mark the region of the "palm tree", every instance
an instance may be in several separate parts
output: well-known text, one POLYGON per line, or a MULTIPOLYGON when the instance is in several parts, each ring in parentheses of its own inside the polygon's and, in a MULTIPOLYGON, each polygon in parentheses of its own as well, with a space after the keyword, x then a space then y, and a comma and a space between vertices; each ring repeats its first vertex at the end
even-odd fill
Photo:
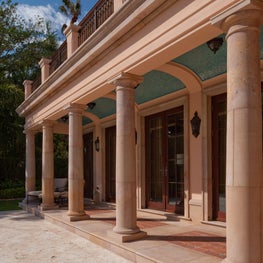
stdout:
POLYGON ((73 1, 69 0, 62 0, 63 4, 63 5, 60 6, 59 9, 62 13, 71 18, 70 24, 74 24, 77 20, 79 16, 81 13, 81 5, 80 0, 76 0, 75 4, 73 1))

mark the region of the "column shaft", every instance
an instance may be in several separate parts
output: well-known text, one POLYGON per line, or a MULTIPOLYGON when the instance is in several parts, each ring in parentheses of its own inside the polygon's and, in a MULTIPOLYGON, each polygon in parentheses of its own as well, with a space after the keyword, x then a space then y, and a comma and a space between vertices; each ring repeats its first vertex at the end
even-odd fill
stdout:
POLYGON ((36 182, 35 173, 35 137, 34 133, 30 131, 26 131, 26 158, 25 177, 25 184, 26 194, 30 191, 34 191, 35 189, 35 180, 36 182))
POLYGON ((263 16, 260 12, 250 10, 238 13, 228 18, 225 23, 228 27, 227 42, 228 47, 227 60, 227 72, 228 76, 227 89, 227 152, 226 185, 226 202, 227 208, 226 213, 227 219, 227 257, 225 262, 237 262, 241 263, 250 262, 263 262, 262 251, 263 234, 262 229, 262 194, 263 188, 262 179, 262 131, 261 100, 259 52, 260 50, 260 24, 258 18, 263 16))
POLYGON ((42 203, 41 205, 42 209, 50 209, 54 208, 54 159, 53 138, 53 125, 52 123, 47 121, 43 123, 43 129, 42 156, 42 203))
POLYGON ((122 234, 136 233, 141 232, 136 223, 137 218, 136 211, 136 171, 135 148, 135 118, 134 87, 143 80, 140 78, 128 75, 123 75, 114 82, 117 86, 116 90, 117 100, 117 119, 116 142, 116 225, 113 231, 122 234))
POLYGON ((82 120, 82 111, 84 110, 76 106, 77 107, 70 107, 69 110, 69 170, 69 176, 68 174, 69 180, 68 184, 69 190, 69 207, 68 216, 80 216, 85 215, 84 206, 84 183, 83 160, 83 143, 82 120))

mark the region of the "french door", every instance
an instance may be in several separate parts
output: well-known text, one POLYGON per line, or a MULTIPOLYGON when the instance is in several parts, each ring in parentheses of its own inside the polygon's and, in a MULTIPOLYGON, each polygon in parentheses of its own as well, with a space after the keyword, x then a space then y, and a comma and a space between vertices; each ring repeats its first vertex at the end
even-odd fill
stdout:
POLYGON ((184 214, 184 128, 183 107, 178 107, 178 108, 153 115, 146 118, 146 178, 147 200, 147 207, 153 209, 174 212, 180 214, 184 214))
POLYGON ((225 182, 226 180, 226 128, 227 114, 226 110, 227 104, 226 94, 221 94, 212 98, 212 150, 213 154, 212 161, 213 200, 213 219, 220 221, 225 221, 226 217, 226 190, 225 192, 226 184, 225 182))
POLYGON ((84 196, 88 198, 93 198, 93 133, 88 133, 83 136, 84 156, 84 178, 85 182, 84 187, 84 196))
POLYGON ((111 202, 115 202, 116 200, 116 126, 112 126, 114 127, 110 127, 105 130, 106 142, 106 201, 111 202))

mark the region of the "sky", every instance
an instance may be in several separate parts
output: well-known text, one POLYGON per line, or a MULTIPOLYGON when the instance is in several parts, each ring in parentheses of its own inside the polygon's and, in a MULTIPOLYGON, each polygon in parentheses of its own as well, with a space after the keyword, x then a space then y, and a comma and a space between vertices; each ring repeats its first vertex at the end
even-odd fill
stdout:
MULTIPOLYGON (((60 34, 62 25, 65 24, 69 24, 69 18, 59 12, 58 6, 62 5, 62 0, 12 0, 13 3, 18 3, 17 9, 19 14, 26 19, 30 18, 33 19, 38 16, 42 17, 50 22, 52 26, 58 34, 60 34)), ((82 12, 80 17, 77 23, 82 19, 91 8, 95 5, 98 0, 81 0, 82 12)))

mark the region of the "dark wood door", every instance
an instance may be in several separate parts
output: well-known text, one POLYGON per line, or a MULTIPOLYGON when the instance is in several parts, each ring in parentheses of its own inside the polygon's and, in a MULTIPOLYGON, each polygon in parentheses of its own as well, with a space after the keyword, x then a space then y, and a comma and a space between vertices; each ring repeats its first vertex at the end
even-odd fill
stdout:
POLYGON ((183 107, 180 107, 175 109, 153 115, 146 118, 146 176, 147 198, 147 207, 153 209, 175 212, 179 214, 184 214, 184 130, 183 107))
POLYGON ((116 200, 116 126, 112 127, 110 127, 106 129, 105 133, 106 139, 106 201, 111 202, 115 202, 116 200))
POLYGON ((261 94, 262 108, 262 152, 263 150, 263 82, 261 82, 261 94))
POLYGON ((93 198, 93 133, 88 133, 83 136, 84 156, 84 178, 85 182, 84 187, 84 196, 87 198, 93 198))
POLYGON ((212 150, 213 154, 212 159, 212 167, 213 189, 213 219, 220 221, 225 221, 226 217, 226 197, 225 193, 226 183, 225 185, 226 177, 226 126, 227 114, 226 110, 227 106, 226 94, 221 94, 212 98, 212 150))

